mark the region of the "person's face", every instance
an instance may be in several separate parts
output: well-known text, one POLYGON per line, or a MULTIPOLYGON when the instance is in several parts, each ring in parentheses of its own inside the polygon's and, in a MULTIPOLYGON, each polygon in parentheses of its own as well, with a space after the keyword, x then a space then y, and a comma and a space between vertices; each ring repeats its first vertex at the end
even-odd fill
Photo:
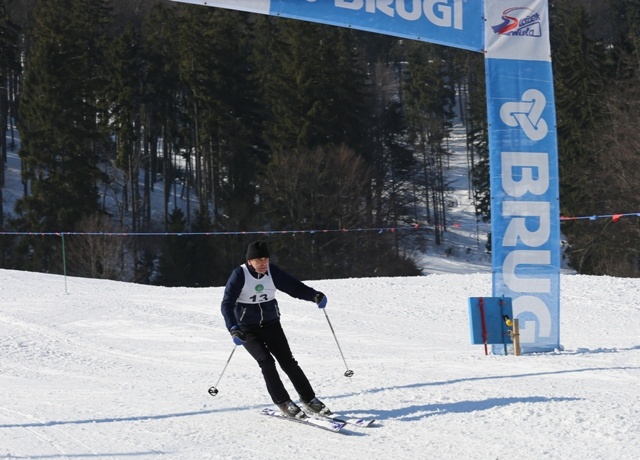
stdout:
POLYGON ((267 257, 261 257, 263 258, 249 259, 248 262, 258 274, 265 274, 268 270, 269 262, 269 258, 267 257))

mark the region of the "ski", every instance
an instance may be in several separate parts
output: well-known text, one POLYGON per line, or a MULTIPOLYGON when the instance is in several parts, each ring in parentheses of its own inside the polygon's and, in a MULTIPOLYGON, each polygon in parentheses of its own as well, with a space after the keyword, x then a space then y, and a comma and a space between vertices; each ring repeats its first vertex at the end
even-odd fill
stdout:
POLYGON ((283 420, 286 420, 315 427, 337 433, 345 426, 346 422, 334 420, 329 418, 315 418, 311 417, 299 418, 288 417, 283 414, 282 413, 270 408, 264 408, 260 413, 263 415, 279 418, 283 420))
POLYGON ((331 420, 342 423, 356 426, 361 427, 370 427, 375 421, 375 419, 366 419, 360 418, 344 417, 338 414, 330 413, 332 414, 328 414, 308 413, 312 417, 316 417, 320 419, 326 419, 331 420))

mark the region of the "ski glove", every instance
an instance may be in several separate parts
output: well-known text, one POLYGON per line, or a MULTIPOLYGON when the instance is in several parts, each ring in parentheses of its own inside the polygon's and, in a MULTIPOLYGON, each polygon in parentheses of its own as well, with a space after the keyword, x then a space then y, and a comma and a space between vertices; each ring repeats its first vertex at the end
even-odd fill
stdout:
POLYGON ((245 338, 245 334, 237 327, 239 326, 233 326, 230 331, 232 338, 233 342, 237 345, 240 346, 244 344, 246 340, 245 338))
POLYGON ((327 298, 323 293, 319 292, 318 292, 313 296, 313 301, 317 304, 318 308, 325 308, 327 304, 327 298))

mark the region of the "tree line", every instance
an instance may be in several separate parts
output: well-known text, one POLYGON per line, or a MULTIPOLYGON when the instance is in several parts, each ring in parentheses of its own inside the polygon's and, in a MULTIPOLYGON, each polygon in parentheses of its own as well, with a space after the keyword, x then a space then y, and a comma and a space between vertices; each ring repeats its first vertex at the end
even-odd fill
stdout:
MULTIPOLYGON (((0 76, 6 84, 0 90, 0 127, 3 131, 0 194, 3 187, 7 147, 14 123, 19 133, 23 194, 13 210, 0 209, 2 230, 25 232, 131 232, 127 238, 73 235, 60 238, 36 236, 0 236, 0 263, 2 267, 61 273, 61 244, 65 242, 71 274, 171 285, 200 286, 221 284, 242 257, 248 238, 237 230, 263 230, 277 256, 304 279, 419 274, 414 257, 428 244, 443 244, 447 228, 445 167, 450 151, 447 142, 456 109, 467 127, 467 152, 478 219, 490 220, 486 110, 483 55, 353 30, 159 0, 132 2, 113 0, 0 0, 0 76), (415 224, 434 228, 428 232, 317 232, 321 229, 396 228, 415 224), (143 232, 173 233, 162 237, 135 236, 143 232), (163 196, 161 204, 153 200, 160 190, 163 196), (195 231, 202 236, 173 235, 195 231), (222 236, 205 236, 210 232, 229 233, 222 236)), ((550 2, 561 166, 561 209, 565 215, 591 214, 634 206, 634 105, 638 63, 635 19, 640 9, 636 1, 611 1, 596 28, 591 20, 594 2, 550 2)), ((630 220, 611 225, 596 222, 563 224, 572 264, 582 273, 637 275, 637 224, 630 220)))

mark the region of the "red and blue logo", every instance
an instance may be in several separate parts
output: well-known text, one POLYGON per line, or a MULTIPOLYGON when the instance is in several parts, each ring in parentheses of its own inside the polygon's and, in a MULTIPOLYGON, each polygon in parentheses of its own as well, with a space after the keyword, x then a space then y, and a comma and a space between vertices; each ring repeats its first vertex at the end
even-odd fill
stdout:
POLYGON ((496 34, 510 36, 522 36, 541 37, 541 21, 540 14, 526 7, 515 7, 505 10, 502 14, 502 23, 491 27, 496 34))

